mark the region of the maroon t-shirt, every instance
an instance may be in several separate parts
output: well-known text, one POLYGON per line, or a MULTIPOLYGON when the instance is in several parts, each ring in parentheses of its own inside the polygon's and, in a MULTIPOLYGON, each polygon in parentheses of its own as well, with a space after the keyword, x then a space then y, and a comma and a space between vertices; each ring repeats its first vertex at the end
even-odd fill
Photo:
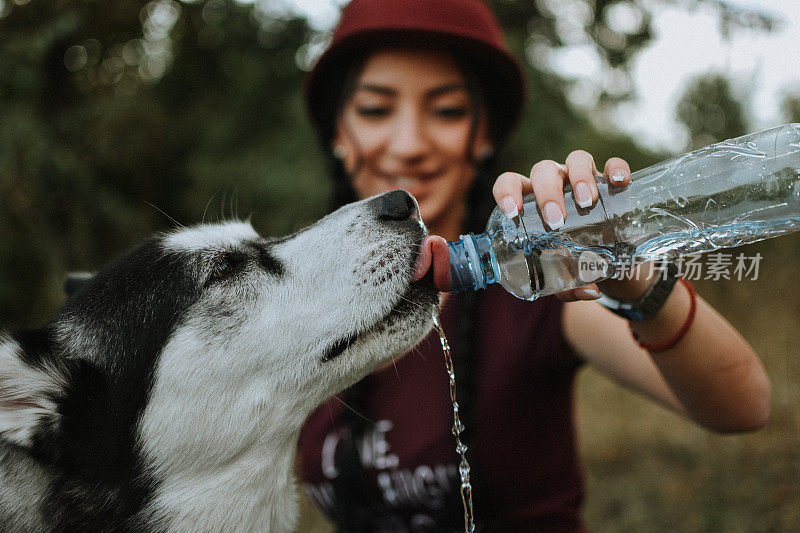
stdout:
MULTIPOLYGON (((579 514, 584 492, 582 471, 577 453, 573 417, 573 380, 581 361, 565 346, 561 329, 562 302, 550 296, 530 303, 515 298, 496 286, 489 287, 481 297, 478 356, 474 364, 475 399, 468 458, 479 470, 480 485, 476 486, 476 519, 492 531, 584 531, 579 514)), ((409 354, 397 360, 395 365, 367 377, 365 413, 372 420, 356 447, 375 500, 384 506, 371 529, 375 531, 463 531, 463 514, 460 509, 458 462, 452 431, 453 414, 440 340, 434 332, 409 354)), ((299 438, 300 474, 305 491, 327 516, 336 516, 338 506, 349 499, 336 482, 340 472, 342 436, 348 434, 341 421, 344 405, 336 397, 311 414, 299 438)), ((451 295, 441 312, 441 320, 456 358, 461 350, 456 339, 458 295, 451 295)))

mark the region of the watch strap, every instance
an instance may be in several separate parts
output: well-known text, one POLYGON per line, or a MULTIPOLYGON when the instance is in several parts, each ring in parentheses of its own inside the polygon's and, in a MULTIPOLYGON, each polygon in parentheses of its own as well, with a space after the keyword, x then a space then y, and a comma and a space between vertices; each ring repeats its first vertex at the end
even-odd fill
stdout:
POLYGON ((667 262, 663 271, 659 273, 657 278, 642 296, 636 300, 626 301, 617 300, 603 294, 597 301, 614 313, 630 321, 644 321, 652 319, 663 306, 670 294, 678 278, 679 268, 674 262, 667 262))

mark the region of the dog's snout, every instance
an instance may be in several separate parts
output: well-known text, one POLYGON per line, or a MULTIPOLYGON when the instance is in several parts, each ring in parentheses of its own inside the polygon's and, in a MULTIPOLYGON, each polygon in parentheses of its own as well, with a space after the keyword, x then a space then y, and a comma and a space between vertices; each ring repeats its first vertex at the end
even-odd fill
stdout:
POLYGON ((378 203, 378 217, 383 220, 406 220, 412 218, 419 218, 419 214, 416 200, 407 192, 403 190, 397 190, 385 194, 380 197, 378 203))

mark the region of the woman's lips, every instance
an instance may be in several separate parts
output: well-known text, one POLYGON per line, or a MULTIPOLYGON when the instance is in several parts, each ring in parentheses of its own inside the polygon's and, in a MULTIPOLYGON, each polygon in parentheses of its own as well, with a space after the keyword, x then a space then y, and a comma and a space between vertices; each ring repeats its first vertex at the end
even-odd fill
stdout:
POLYGON ((434 285, 441 291, 449 291, 451 287, 450 276, 450 272, 449 249, 445 239, 439 236, 433 235, 425 238, 421 244, 419 256, 412 277, 412 283, 423 278, 429 269, 433 268, 433 277, 434 285))
POLYGON ((384 178, 392 189, 402 189, 407 191, 413 195, 418 197, 426 194, 433 185, 433 180, 440 175, 437 171, 433 173, 418 174, 388 173, 381 173, 384 178))

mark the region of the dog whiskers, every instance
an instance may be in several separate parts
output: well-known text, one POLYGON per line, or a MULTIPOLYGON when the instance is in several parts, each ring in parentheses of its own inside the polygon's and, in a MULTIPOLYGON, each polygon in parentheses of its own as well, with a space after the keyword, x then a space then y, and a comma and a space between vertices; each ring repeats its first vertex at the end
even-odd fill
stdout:
POLYGON ((362 419, 370 424, 375 425, 377 422, 369 418, 355 409, 342 399, 338 394, 333 397, 342 404, 342 405, 362 419))
POLYGON ((398 382, 401 382, 402 380, 399 371, 397 367, 397 361, 395 356, 392 356, 392 361, 393 367, 398 378, 398 382))
POLYGON ((146 200, 143 200, 144 202, 152 207, 165 216, 171 221, 179 227, 183 229, 186 229, 186 227, 157 206, 146 200))
POLYGON ((415 346, 410 352, 420 357, 423 361, 427 362, 427 360, 424 355, 422 351, 419 347, 415 346))
POLYGON ((205 223, 205 217, 209 207, 219 190, 216 190, 209 200, 206 205, 203 214, 202 219, 202 223, 205 223))

